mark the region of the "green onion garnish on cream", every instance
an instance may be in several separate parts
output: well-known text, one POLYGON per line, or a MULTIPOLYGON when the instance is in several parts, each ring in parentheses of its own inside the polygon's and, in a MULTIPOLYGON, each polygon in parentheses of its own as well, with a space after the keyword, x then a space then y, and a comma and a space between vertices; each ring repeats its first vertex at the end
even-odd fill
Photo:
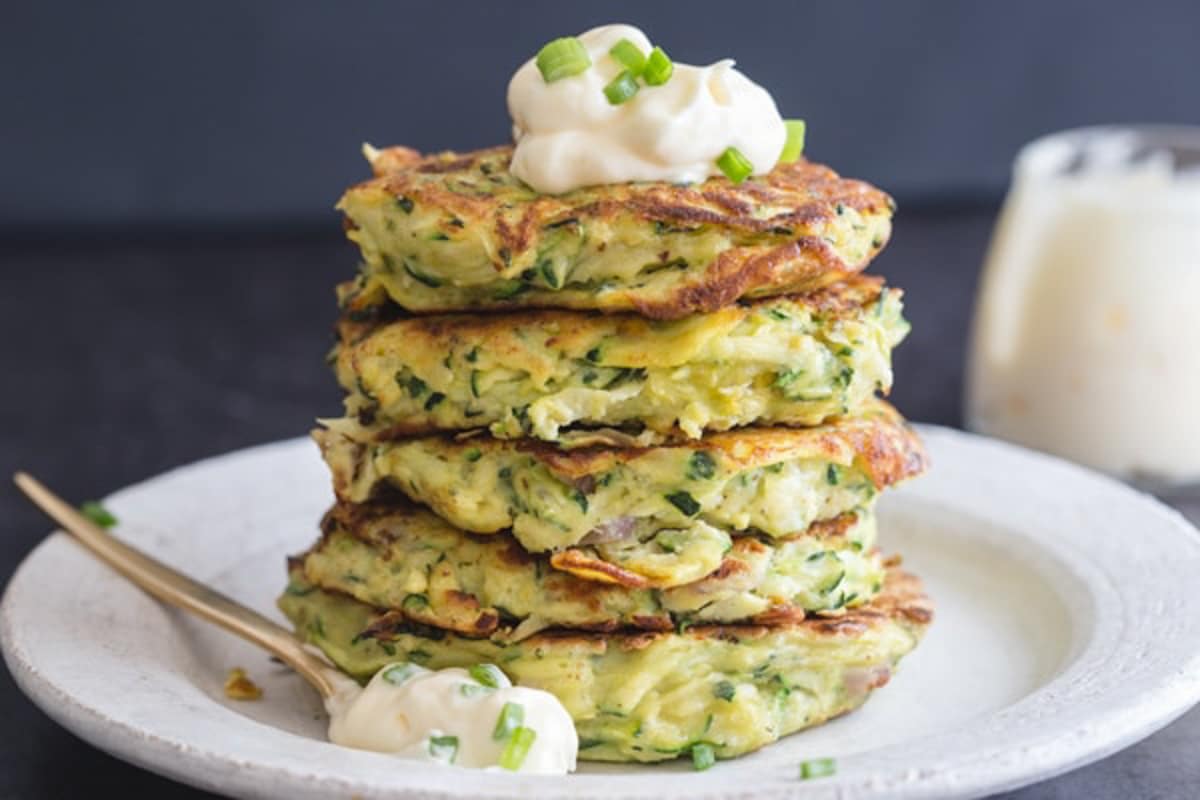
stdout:
POLYGON ((532 728, 524 727, 519 727, 512 734, 499 759, 499 766, 510 771, 515 771, 519 770, 536 738, 536 733, 532 728))
POLYGON ((638 46, 626 38, 621 38, 609 51, 610 56, 636 77, 641 75, 647 64, 647 57, 638 46))
POLYGON ((728 179, 735 184, 739 184, 753 173, 753 165, 736 147, 728 147, 716 161, 717 166, 728 179))
POLYGON ((525 707, 519 703, 507 702, 503 707, 493 730, 492 738, 497 741, 507 740, 514 732, 522 727, 525 719, 525 707))
POLYGON ((803 151, 804 147, 806 128, 805 120, 784 120, 787 138, 779 158, 779 163, 792 163, 798 160, 803 151))
POLYGON ((604 93, 610 104, 619 105, 633 98, 639 90, 639 86, 633 72, 627 69, 617 75, 604 89, 604 93))
POLYGON ((648 85, 653 86, 665 84, 672 76, 674 69, 673 63, 662 48, 655 46, 647 58, 642 77, 648 85))
POLYGON ((563 37, 553 40, 542 47, 536 58, 536 64, 546 83, 550 83, 582 73, 591 66, 591 59, 583 45, 577 37, 563 37))

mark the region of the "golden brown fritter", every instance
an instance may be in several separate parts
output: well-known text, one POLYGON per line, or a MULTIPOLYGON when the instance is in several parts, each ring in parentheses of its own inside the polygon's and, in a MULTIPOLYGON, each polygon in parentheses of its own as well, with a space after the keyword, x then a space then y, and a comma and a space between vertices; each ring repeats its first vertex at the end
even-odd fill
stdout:
POLYGON ((337 207, 345 213, 348 236, 362 248, 364 274, 341 295, 344 309, 358 312, 390 300, 414 312, 541 307, 635 311, 650 318, 671 319, 724 308, 739 299, 797 293, 818 288, 862 270, 888 241, 894 204, 890 197, 865 183, 840 177, 828 167, 803 160, 777 166, 771 173, 734 185, 721 176, 692 186, 653 182, 593 186, 554 196, 537 193, 510 174, 511 147, 424 156, 403 147, 369 152, 376 177, 348 190, 337 207))

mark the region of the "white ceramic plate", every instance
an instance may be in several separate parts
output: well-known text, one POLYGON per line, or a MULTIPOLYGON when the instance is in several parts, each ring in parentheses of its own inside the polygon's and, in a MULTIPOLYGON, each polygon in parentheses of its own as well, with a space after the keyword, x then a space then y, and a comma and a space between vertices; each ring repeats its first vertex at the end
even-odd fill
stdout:
MULTIPOLYGON (((53 718, 80 736, 117 756, 190 784, 233 795, 271 797, 652 797, 658 800, 728 797, 972 797, 1040 780, 1103 756, 1159 729, 1200 699, 1200 537, 1178 514, 1122 485, 1053 459, 955 431, 925 428, 935 468, 929 475, 885 496, 881 516, 882 543, 925 579, 939 609, 927 639, 861 711, 700 774, 681 764, 650 767, 590 766, 567 778, 511 776, 413 763, 332 746, 323 740, 324 718, 316 694, 261 653, 215 629, 166 609, 123 581, 61 533, 51 536, 26 560, 6 589, 0 628, 5 658, 20 687, 53 718), (230 702, 222 694, 222 680, 231 666, 244 666, 267 693, 259 702, 230 702), (797 764, 815 757, 836 757, 837 777, 801 782, 797 764)), ((284 583, 284 554, 299 552, 315 538, 317 519, 330 500, 327 476, 310 442, 297 440, 252 449, 188 466, 118 493, 106 502, 120 519, 118 535, 276 618, 272 601, 284 583)))

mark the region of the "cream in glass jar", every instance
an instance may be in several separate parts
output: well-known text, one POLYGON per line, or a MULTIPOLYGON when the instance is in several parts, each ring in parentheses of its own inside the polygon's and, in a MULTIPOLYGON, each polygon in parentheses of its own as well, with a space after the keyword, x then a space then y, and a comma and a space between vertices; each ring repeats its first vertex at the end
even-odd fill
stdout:
POLYGON ((1029 144, 1017 158, 1013 184, 996 229, 981 283, 968 370, 966 419, 972 429, 1056 454, 1148 486, 1167 488, 1200 482, 1200 128, 1087 128, 1052 135, 1029 144))

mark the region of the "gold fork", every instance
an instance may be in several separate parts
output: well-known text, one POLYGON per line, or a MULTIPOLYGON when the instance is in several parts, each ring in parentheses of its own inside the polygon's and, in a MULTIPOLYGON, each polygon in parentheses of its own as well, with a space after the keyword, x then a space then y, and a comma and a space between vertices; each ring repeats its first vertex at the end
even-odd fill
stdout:
POLYGON ((171 568, 112 536, 26 472, 16 472, 14 482, 28 498, 94 555, 155 598, 205 619, 275 655, 316 688, 323 698, 330 698, 347 679, 322 659, 305 649, 304 644, 289 631, 249 608, 171 568))

